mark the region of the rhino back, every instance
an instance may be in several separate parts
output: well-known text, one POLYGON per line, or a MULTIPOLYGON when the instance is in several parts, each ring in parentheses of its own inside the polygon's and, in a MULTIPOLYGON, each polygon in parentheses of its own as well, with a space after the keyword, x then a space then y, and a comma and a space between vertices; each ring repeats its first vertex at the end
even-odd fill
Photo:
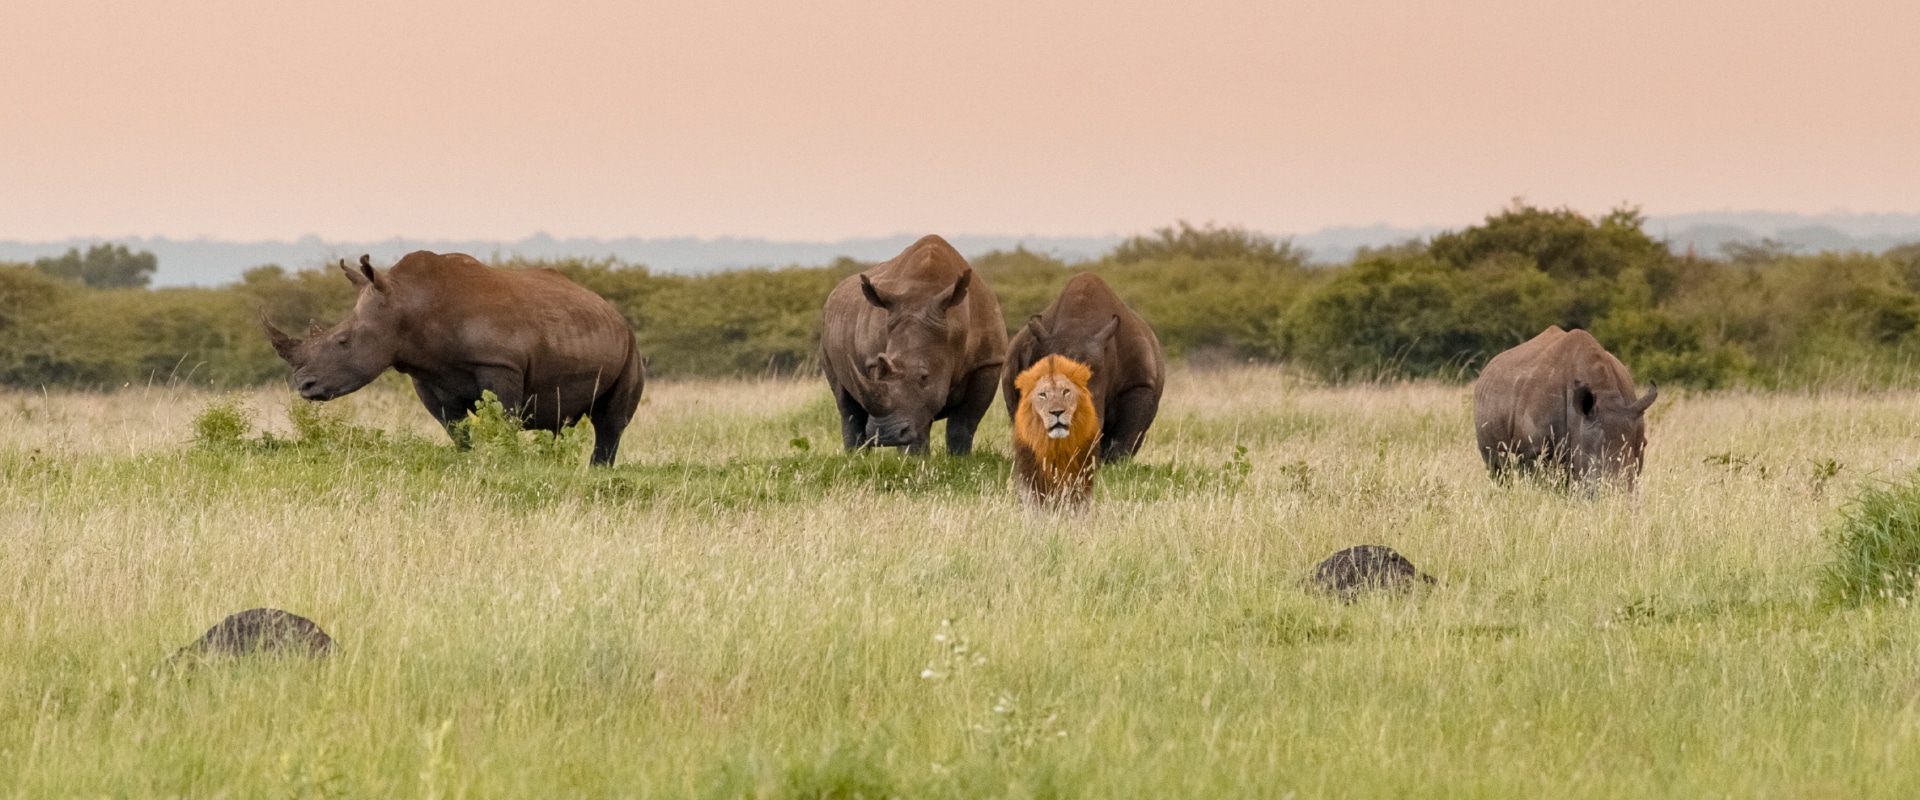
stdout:
POLYGON ((1568 430, 1568 397, 1576 379, 1598 392, 1620 392, 1631 399, 1634 389, 1630 371, 1585 330, 1565 331, 1554 325, 1532 339, 1498 355, 1487 364, 1474 386, 1474 423, 1482 450, 1498 445, 1517 446, 1524 442, 1545 442, 1550 436, 1568 430))
POLYGON ((452 255, 424 263, 410 256, 395 266, 391 275, 403 296, 402 360, 428 371, 478 363, 515 366, 526 370, 530 385, 540 385, 590 372, 619 375, 634 347, 632 330, 610 302, 552 270, 511 271, 489 268, 466 256, 452 255))
POLYGON ((1502 445, 1513 446, 1528 440, 1544 441, 1551 430, 1564 426, 1565 392, 1570 372, 1556 358, 1555 349, 1569 334, 1557 326, 1551 326, 1536 337, 1497 355, 1487 363, 1474 385, 1474 424, 1479 445, 1483 451, 1502 445))
POLYGON ((1061 355, 1090 365, 1094 371, 1089 388, 1099 414, 1105 419, 1107 402, 1124 391, 1143 386, 1159 389, 1163 386, 1166 367, 1164 353, 1154 330, 1096 275, 1081 272, 1070 279, 1060 295, 1038 315, 1049 334, 1044 342, 1037 342, 1029 328, 1022 326, 1011 342, 1002 386, 1010 416, 1014 413, 1020 398, 1014 377, 1047 355, 1061 355), (1121 320, 1099 359, 1091 359, 1088 352, 1094 336, 1117 315, 1121 320))

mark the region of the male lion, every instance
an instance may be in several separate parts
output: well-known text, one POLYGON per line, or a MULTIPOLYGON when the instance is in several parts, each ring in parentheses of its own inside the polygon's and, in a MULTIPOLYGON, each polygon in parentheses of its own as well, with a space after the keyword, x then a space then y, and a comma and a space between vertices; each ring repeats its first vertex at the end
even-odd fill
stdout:
POLYGON ((1014 418, 1015 481, 1024 501, 1080 508, 1088 504, 1101 427, 1088 390, 1091 370, 1085 365, 1057 354, 1040 359, 1015 378, 1022 398, 1014 418))

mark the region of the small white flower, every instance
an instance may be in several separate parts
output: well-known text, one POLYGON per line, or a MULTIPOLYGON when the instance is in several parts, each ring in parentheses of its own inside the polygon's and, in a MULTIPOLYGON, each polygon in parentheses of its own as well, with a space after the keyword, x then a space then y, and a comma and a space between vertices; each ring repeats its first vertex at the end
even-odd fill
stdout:
POLYGON ((932 669, 923 669, 920 678, 927 679, 934 677, 936 674, 932 669))

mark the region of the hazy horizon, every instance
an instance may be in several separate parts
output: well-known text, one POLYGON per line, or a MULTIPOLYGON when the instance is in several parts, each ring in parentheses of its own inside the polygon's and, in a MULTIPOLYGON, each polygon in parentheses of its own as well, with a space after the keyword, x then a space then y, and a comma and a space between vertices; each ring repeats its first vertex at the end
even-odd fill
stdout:
MULTIPOLYGON (((415 249, 470 253, 484 259, 517 256, 535 259, 612 258, 664 272, 696 274, 730 269, 822 265, 844 256, 871 262, 889 258, 922 233, 829 240, 778 240, 761 237, 560 237, 538 233, 523 238, 458 240, 399 237, 365 241, 331 240, 311 235, 292 240, 241 241, 155 237, 83 237, 37 242, 0 239, 0 262, 23 262, 101 243, 121 244, 160 256, 153 286, 212 286, 235 281, 248 268, 272 263, 290 269, 310 268, 367 252, 383 264, 415 249)), ((1920 240, 1920 214, 1796 214, 1777 212, 1706 212, 1697 214, 1648 217, 1644 229, 1676 251, 1718 255, 1729 243, 1754 244, 1770 239, 1800 252, 1851 250, 1877 252, 1920 240)), ((1416 228, 1380 225, 1336 226, 1303 233, 1260 231, 1305 250, 1316 264, 1345 263, 1362 247, 1379 247, 1431 236, 1447 228, 1429 226, 1416 228)), ((1122 241, 1121 235, 1061 237, 943 233, 966 256, 1020 247, 1073 262, 1096 259, 1122 241)))

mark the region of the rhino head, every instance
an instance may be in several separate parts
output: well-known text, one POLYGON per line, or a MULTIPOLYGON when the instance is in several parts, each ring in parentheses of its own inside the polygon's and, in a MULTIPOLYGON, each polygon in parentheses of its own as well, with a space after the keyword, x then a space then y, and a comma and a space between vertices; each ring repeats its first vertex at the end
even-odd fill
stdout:
POLYGON ((1637 399, 1630 394, 1613 391, 1597 391, 1577 379, 1569 396, 1569 465, 1574 478, 1583 484, 1592 485, 1602 478, 1621 480, 1629 489, 1640 471, 1646 440, 1644 414, 1658 396, 1658 386, 1653 383, 1645 395, 1637 399))
POLYGON ((867 436, 879 446, 902 447, 915 454, 927 451, 932 422, 947 403, 957 355, 949 341, 948 311, 965 299, 973 274, 970 268, 959 275, 954 284, 930 295, 889 294, 874 285, 865 274, 860 275, 862 292, 869 303, 887 312, 886 348, 868 359, 861 367, 869 416, 867 436))
POLYGON ((345 319, 329 329, 313 322, 303 338, 292 337, 275 327, 262 309, 261 321, 274 350, 293 368, 292 383, 303 399, 320 402, 342 396, 365 386, 394 364, 398 347, 397 316, 391 300, 391 285, 387 277, 373 270, 368 256, 362 255, 358 269, 350 268, 343 259, 339 268, 360 291, 353 310, 345 319))

